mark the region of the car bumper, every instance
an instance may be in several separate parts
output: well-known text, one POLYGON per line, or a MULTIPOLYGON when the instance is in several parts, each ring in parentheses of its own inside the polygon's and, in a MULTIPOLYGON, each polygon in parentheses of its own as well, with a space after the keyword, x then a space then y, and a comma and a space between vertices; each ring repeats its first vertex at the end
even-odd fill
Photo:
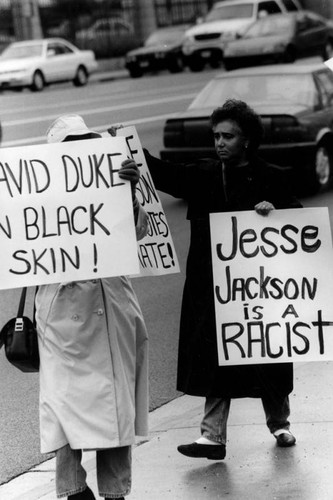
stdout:
MULTIPOLYGON (((316 146, 316 142, 307 142, 305 143, 299 143, 291 144, 287 143, 279 144, 262 145, 259 150, 259 156, 263 158, 267 161, 279 165, 289 167, 300 168, 307 167, 313 163, 316 146)), ((187 162, 195 160, 199 158, 211 157, 216 158, 216 154, 214 148, 210 148, 171 148, 165 149, 160 152, 161 159, 173 162, 187 162)))
POLYGON ((142 72, 149 71, 153 71, 162 69, 166 67, 170 58, 166 56, 162 58, 156 58, 142 59, 125 63, 125 67, 130 71, 133 68, 139 68, 142 72))
POLYGON ((209 40, 205 41, 183 45, 182 50, 184 57, 190 57, 196 55, 200 56, 204 58, 207 57, 208 59, 213 52, 219 51, 223 53, 226 43, 221 40, 209 40))
POLYGON ((31 78, 28 76, 9 76, 11 75, 5 76, 5 75, 0 77, 0 89, 9 88, 14 88, 26 86, 31 84, 31 78))
POLYGON ((250 66, 266 62, 272 62, 281 60, 283 56, 283 52, 272 52, 258 55, 234 56, 230 56, 227 54, 224 55, 224 62, 226 63, 233 64, 239 66, 250 66))

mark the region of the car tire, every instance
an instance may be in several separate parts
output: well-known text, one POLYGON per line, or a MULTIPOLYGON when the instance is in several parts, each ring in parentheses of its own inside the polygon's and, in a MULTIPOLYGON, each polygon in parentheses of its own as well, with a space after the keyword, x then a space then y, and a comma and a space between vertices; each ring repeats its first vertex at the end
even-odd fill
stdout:
POLYGON ((139 78, 143 76, 143 72, 140 67, 135 66, 137 67, 132 67, 129 69, 129 73, 131 78, 139 78))
POLYGON ((222 58, 217 56, 217 54, 215 54, 210 58, 209 63, 209 64, 212 69, 216 69, 220 67, 221 66, 222 58))
POLYGON ((43 74, 40 70, 36 70, 32 78, 31 89, 34 92, 39 92, 43 90, 45 86, 45 80, 43 74))
POLYGON ((182 57, 178 55, 179 56, 175 56, 169 63, 168 68, 169 72, 173 74, 182 72, 184 69, 184 65, 182 57))
POLYGON ((89 75, 85 67, 83 66, 79 66, 77 70, 74 78, 73 81, 74 86, 78 87, 85 86, 88 82, 89 75))
POLYGON ((296 51, 294 47, 289 45, 290 46, 287 46, 283 55, 283 63, 291 63, 295 62, 296 58, 296 51))
POLYGON ((189 60, 188 63, 189 69, 193 72, 198 72, 202 71, 205 65, 205 61, 200 57, 196 56, 197 57, 192 56, 189 60))
POLYGON ((225 59, 224 62, 224 67, 226 71, 230 71, 238 68, 239 67, 235 60, 229 59, 225 59))

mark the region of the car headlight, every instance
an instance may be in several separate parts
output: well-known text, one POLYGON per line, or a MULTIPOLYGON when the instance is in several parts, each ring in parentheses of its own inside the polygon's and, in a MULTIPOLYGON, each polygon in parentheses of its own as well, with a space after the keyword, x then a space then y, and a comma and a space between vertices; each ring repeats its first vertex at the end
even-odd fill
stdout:
POLYGON ((130 63, 136 62, 136 56, 130 55, 131 56, 127 56, 126 59, 127 62, 130 63))
POLYGON ((226 31, 228 32, 224 32, 222 36, 223 40, 227 41, 234 40, 237 38, 237 32, 233 31, 226 31))
POLYGON ((157 52, 156 51, 155 56, 157 59, 161 59, 165 58, 165 52, 157 52))
POLYGON ((187 36, 184 38, 183 45, 186 46, 192 44, 194 41, 194 37, 192 36, 187 36))

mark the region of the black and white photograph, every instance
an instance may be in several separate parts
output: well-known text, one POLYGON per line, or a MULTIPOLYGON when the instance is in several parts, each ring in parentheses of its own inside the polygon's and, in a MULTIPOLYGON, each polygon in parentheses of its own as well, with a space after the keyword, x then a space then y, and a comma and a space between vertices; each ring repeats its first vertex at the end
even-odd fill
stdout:
POLYGON ((0 0, 0 500, 333 500, 333 0, 0 0))

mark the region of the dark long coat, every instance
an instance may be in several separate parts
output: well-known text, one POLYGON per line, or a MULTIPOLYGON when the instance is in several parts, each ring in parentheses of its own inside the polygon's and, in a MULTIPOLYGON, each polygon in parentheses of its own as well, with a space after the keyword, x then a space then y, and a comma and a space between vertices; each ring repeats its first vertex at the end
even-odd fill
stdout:
POLYGON ((261 397, 267 395, 280 398, 289 394, 293 388, 293 365, 289 363, 219 367, 218 363, 214 303, 213 279, 210 240, 209 213, 235 211, 252 210, 259 201, 270 201, 277 209, 301 207, 300 202, 290 195, 285 176, 285 170, 254 157, 247 167, 238 167, 227 170, 223 179, 221 161, 210 159, 200 160, 190 164, 179 164, 164 162, 153 157, 145 150, 147 163, 155 185, 157 189, 176 197, 186 199, 188 203, 187 217, 191 225, 191 235, 186 270, 186 279, 184 287, 180 327, 177 389, 190 395, 224 397, 261 397))

